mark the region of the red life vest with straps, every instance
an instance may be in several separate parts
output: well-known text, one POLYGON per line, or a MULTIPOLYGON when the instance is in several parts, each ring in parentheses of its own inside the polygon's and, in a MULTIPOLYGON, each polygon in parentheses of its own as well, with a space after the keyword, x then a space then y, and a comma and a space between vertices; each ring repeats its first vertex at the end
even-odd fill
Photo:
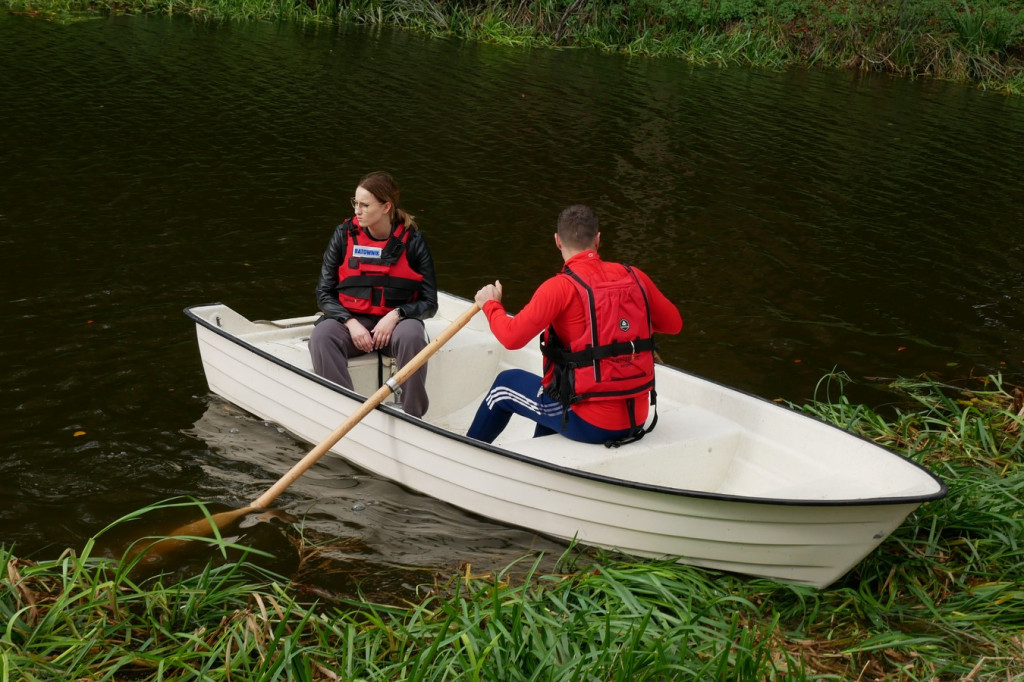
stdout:
POLYGON ((573 282, 584 310, 586 329, 578 338, 566 341, 558 338, 553 328, 549 327, 542 337, 541 348, 545 359, 543 383, 548 394, 562 403, 564 408, 584 400, 615 400, 645 398, 654 388, 654 346, 648 294, 632 269, 624 265, 625 271, 621 278, 605 281, 586 281, 567 266, 560 273, 573 282))
POLYGON ((399 305, 416 300, 419 296, 423 275, 412 268, 407 257, 407 243, 412 232, 402 222, 393 226, 391 234, 385 244, 370 237, 365 229, 359 225, 358 218, 353 218, 349 227, 345 257, 338 267, 338 283, 337 287, 339 302, 352 313, 379 316, 383 316, 399 305))

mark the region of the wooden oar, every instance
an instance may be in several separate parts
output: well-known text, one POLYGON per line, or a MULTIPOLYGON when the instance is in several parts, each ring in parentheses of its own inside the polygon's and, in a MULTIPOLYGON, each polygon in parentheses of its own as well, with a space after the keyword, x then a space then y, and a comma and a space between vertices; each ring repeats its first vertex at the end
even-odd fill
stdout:
POLYGON ((200 520, 177 528, 164 538, 130 553, 131 557, 145 552, 154 558, 164 550, 176 549, 190 538, 212 536, 215 528, 223 529, 251 512, 265 509, 368 414, 378 406, 388 397, 412 374, 420 368, 472 318, 481 308, 475 303, 425 346, 420 352, 401 368, 351 415, 330 434, 299 461, 271 487, 245 508, 216 513, 200 520))

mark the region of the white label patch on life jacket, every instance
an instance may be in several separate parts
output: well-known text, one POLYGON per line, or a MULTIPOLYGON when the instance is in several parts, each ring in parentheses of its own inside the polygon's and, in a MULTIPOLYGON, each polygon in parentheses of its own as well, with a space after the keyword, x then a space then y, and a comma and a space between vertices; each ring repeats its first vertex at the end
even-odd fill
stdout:
POLYGON ((367 258, 378 259, 381 257, 382 249, 381 247, 374 247, 358 245, 353 245, 353 256, 359 258, 367 258))

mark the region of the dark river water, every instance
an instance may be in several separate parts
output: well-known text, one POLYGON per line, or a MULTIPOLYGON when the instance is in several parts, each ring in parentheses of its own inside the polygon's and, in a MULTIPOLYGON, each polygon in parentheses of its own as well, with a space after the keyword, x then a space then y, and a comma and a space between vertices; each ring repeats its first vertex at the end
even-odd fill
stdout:
MULTIPOLYGON (((162 17, 91 18, 64 23, 9 14, 0 16, 0 363, 0 541, 25 556, 49 557, 82 543, 120 515, 179 494, 222 505, 246 504, 310 447, 210 396, 184 306, 220 300, 259 320, 311 314, 320 256, 361 175, 386 168, 402 183, 404 206, 417 215, 435 257, 441 288, 469 298, 484 283, 500 278, 513 310, 561 263, 551 237, 557 212, 570 203, 589 203, 602 218, 602 253, 643 267, 680 307, 687 325, 680 336, 660 340, 664 361, 767 398, 810 399, 821 376, 837 368, 859 381, 862 399, 885 403, 884 378, 931 372, 949 380, 998 372, 1018 383, 1024 372, 1024 101, 947 83, 839 73, 696 68, 681 62, 608 56, 589 51, 515 49, 347 27, 204 24, 162 17)), ((537 549, 559 551, 562 545, 475 517, 334 462, 322 461, 279 500, 315 537, 345 538, 331 547, 331 590, 360 580, 380 592, 396 591, 452 566, 498 567, 537 549)), ((295 568, 291 546, 272 522, 243 531, 295 568)))

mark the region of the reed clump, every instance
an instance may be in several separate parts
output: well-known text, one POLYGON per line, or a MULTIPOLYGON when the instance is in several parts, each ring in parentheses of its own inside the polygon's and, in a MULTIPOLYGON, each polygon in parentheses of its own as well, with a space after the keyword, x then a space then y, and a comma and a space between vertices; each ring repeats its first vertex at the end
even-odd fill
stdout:
POLYGON ((853 0, 605 0, 0 0, 0 5, 28 11, 71 12, 81 11, 154 12, 186 14, 199 18, 357 23, 408 28, 436 35, 527 46, 588 47, 626 54, 679 57, 699 64, 748 65, 772 68, 795 66, 853 69, 968 82, 1004 93, 1024 94, 1024 5, 1017 0, 897 0, 893 2, 864 2, 853 0))
MULTIPOLYGON (((266 571, 249 555, 213 563, 188 575, 133 578, 134 565, 92 555, 93 544, 51 560, 28 560, 7 548, 0 549, 5 570, 0 597, 0 669, 3 679, 348 680, 668 680, 673 679, 758 680, 1015 680, 1024 678, 1024 447, 1024 392, 995 376, 961 387, 924 377, 890 382, 895 400, 884 412, 851 403, 846 396, 847 377, 836 373, 822 380, 820 398, 800 409, 900 452, 941 475, 950 490, 946 498, 922 505, 889 539, 838 583, 822 590, 654 561, 629 561, 572 547, 562 556, 556 571, 540 572, 540 559, 526 559, 497 573, 474 573, 471 564, 384 604, 356 594, 311 600, 302 569, 289 579, 266 571)), ((321 540, 299 544, 305 565, 315 564, 317 549, 329 550, 321 540)), ((206 539, 227 559, 223 538, 206 539)))

